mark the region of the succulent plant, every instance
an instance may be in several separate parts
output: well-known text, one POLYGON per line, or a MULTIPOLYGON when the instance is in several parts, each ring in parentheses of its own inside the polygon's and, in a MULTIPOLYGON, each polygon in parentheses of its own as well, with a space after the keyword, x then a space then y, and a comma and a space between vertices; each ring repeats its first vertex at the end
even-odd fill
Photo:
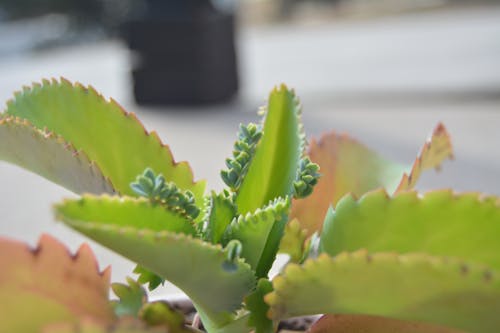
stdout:
POLYGON ((7 315, 0 323, 1 332, 89 333, 114 332, 197 332, 200 328, 187 325, 182 315, 165 301, 149 302, 143 284, 154 290, 166 280, 176 285, 191 299, 207 333, 275 333, 281 320, 302 315, 325 314, 310 332, 344 332, 359 328, 371 332, 387 331, 434 332, 495 332, 500 325, 500 254, 500 213, 499 198, 441 190, 421 194, 412 190, 423 170, 437 167, 453 154, 449 136, 442 124, 438 125, 413 164, 406 166, 387 161, 347 135, 327 134, 307 145, 301 121, 301 105, 294 92, 283 85, 271 91, 261 123, 241 125, 233 152, 221 174, 226 189, 206 192, 204 181, 194 181, 189 164, 175 162, 169 149, 154 132, 147 132, 133 114, 125 112, 114 100, 106 100, 93 89, 63 80, 44 81, 15 94, 0 119, 0 158, 30 170, 82 196, 76 199, 66 199, 54 207, 57 220, 137 263, 138 280, 111 286, 119 300, 108 301, 109 271, 97 272, 95 260, 86 244, 73 256, 51 236, 43 236, 35 249, 7 239, 0 239, 0 312, 7 315), (268 275, 278 253, 288 254, 290 260, 274 279, 268 275))

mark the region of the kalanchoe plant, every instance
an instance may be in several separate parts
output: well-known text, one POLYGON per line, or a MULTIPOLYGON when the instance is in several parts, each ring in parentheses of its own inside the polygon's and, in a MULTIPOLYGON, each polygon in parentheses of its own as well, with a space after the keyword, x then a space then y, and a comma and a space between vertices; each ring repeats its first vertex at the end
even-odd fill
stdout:
POLYGON ((197 332, 198 328, 185 325, 184 318, 166 302, 149 302, 141 282, 154 289, 166 280, 181 288, 191 298, 207 333, 275 332, 281 320, 295 316, 326 314, 310 332, 389 331, 428 332, 494 332, 500 325, 500 257, 499 253, 500 217, 499 198, 440 190, 421 195, 411 190, 424 169, 438 167, 452 152, 448 134, 440 124, 411 166, 392 164, 345 135, 328 134, 307 148, 301 122, 301 107, 293 91, 282 85, 271 92, 262 123, 241 126, 233 152, 220 176, 228 188, 220 192, 205 192, 205 182, 195 182, 188 164, 174 162, 168 147, 162 144, 154 132, 147 132, 133 115, 124 111, 113 101, 107 101, 91 88, 53 79, 16 93, 0 119, 0 157, 37 173, 83 196, 57 204, 55 210, 58 220, 137 263, 138 280, 111 286, 119 300, 108 302, 109 270, 100 273, 87 245, 72 256, 54 239, 43 235, 36 250, 6 239, 0 240, 0 311, 5 319, 0 321, 0 332, 92 333, 97 332, 197 332), (270 280, 269 271, 279 251, 289 255, 290 261, 278 276, 270 280))

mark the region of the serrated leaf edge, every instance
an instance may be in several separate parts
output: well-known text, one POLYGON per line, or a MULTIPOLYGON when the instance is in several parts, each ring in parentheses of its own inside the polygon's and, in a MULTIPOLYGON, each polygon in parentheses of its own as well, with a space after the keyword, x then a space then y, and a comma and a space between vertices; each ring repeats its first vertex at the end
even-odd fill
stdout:
POLYGON ((460 269, 456 272, 458 276, 465 278, 470 277, 472 272, 480 272, 482 276, 482 282, 492 284, 500 284, 500 272, 494 270, 484 265, 477 263, 469 263, 459 258, 443 256, 433 256, 422 253, 413 253, 399 254, 395 252, 383 252, 369 253, 366 249, 361 249, 353 252, 343 252, 334 257, 332 257, 324 253, 317 257, 306 260, 303 265, 295 264, 289 264, 280 275, 276 276, 273 280, 274 291, 264 296, 264 300, 270 307, 267 317, 277 320, 285 319, 286 305, 280 304, 280 291, 287 288, 289 281, 288 276, 295 276, 303 272, 313 269, 318 266, 325 266, 353 260, 364 260, 368 264, 372 264, 378 260, 389 259, 399 264, 406 262, 420 262, 432 264, 434 266, 456 265, 460 269))
POLYGON ((351 193, 347 194, 339 200, 339 204, 345 200, 350 200, 355 202, 357 206, 362 206, 364 202, 375 197, 383 197, 386 202, 397 201, 401 198, 406 198, 411 197, 420 202, 424 202, 438 195, 446 195, 449 200, 455 200, 466 197, 473 198, 477 204, 489 204, 500 208, 500 197, 495 195, 490 195, 479 192, 472 191, 466 192, 457 192, 451 189, 445 189, 433 190, 422 193, 415 190, 407 190, 390 195, 384 188, 379 188, 365 193, 358 198, 357 196, 351 193))
MULTIPOLYGON (((212 244, 187 234, 171 232, 166 230, 157 232, 149 229, 141 228, 143 229, 138 229, 131 227, 118 227, 115 225, 105 225, 93 222, 81 221, 74 220, 76 221, 63 221, 63 223, 70 225, 77 225, 82 226, 88 230, 96 229, 94 230, 112 231, 121 234, 127 234, 137 236, 138 239, 143 238, 148 238, 155 243, 160 242, 164 239, 185 240, 189 242, 192 242, 205 248, 208 250, 218 252, 221 257, 225 258, 224 248, 219 244, 212 244)), ((250 266, 243 259, 239 258, 235 262, 250 270, 250 266)))
POLYGON ((84 151, 76 149, 73 144, 67 141, 61 136, 44 128, 45 129, 40 129, 34 126, 26 119, 15 116, 2 116, 0 119, 0 125, 11 126, 13 127, 18 126, 28 128, 32 130, 33 135, 37 135, 41 140, 51 140, 57 143, 70 153, 75 159, 79 160, 81 164, 88 165, 89 169, 92 174, 97 175, 102 178, 102 181, 104 185, 104 189, 106 193, 119 193, 113 185, 111 180, 103 174, 96 162, 90 159, 84 151))
MULTIPOLYGON (((73 83, 69 80, 61 76, 60 79, 53 78, 49 79, 42 79, 42 83, 36 82, 32 82, 32 86, 23 86, 22 90, 14 92, 14 96, 6 102, 6 109, 8 109, 9 105, 15 102, 15 99, 25 93, 33 92, 37 89, 44 87, 46 85, 64 85, 71 88, 81 89, 85 92, 90 92, 105 103, 106 103, 112 106, 109 112, 116 112, 127 118, 130 118, 136 125, 141 127, 146 136, 152 136, 155 142, 162 148, 166 150, 168 155, 170 156, 174 167, 181 166, 185 166, 189 172, 192 180, 192 184, 196 184, 204 181, 202 180, 198 181, 194 181, 194 176, 193 171, 189 163, 185 161, 176 162, 169 146, 163 143, 156 131, 149 132, 141 121, 137 117, 135 113, 126 111, 117 101, 112 98, 107 99, 92 86, 90 85, 86 86, 78 82, 73 83)), ((6 115, 5 110, 1 115, 6 115)))
MULTIPOLYGON (((120 196, 105 194, 100 195, 84 194, 82 196, 76 199, 69 198, 65 198, 60 202, 53 205, 53 207, 55 214, 55 218, 64 222, 65 224, 67 219, 64 218, 63 214, 58 211, 58 208, 71 203, 75 203, 81 205, 85 204, 91 200, 96 203, 102 202, 134 204, 136 207, 142 204, 151 205, 155 204, 150 199, 143 197, 120 196)), ((198 233, 198 226, 195 220, 188 218, 180 212, 169 206, 157 204, 158 206, 184 219, 184 221, 192 226, 194 231, 198 233)), ((83 223, 92 223, 98 225, 102 225, 95 221, 80 221, 77 219, 70 219, 73 221, 77 221, 83 223)), ((130 227, 135 230, 143 230, 141 229, 137 229, 130 227)))
POLYGON ((290 206, 290 197, 283 198, 279 197, 271 201, 265 206, 256 210, 256 211, 235 217, 228 227, 227 231, 228 235, 238 231, 245 227, 246 224, 252 223, 256 224, 269 221, 267 217, 271 215, 271 219, 274 219, 280 215, 285 214, 290 206))
MULTIPOLYGON (((441 123, 439 123, 434 130, 430 138, 427 139, 416 158, 409 173, 403 173, 402 178, 395 191, 395 193, 405 190, 414 186, 416 182, 415 177, 420 172, 424 170, 422 164, 425 156, 433 147, 432 143, 435 138, 443 136, 446 141, 445 144, 448 151, 447 156, 450 159, 454 159, 453 148, 450 136, 444 125, 441 123)), ((433 167, 437 169, 435 170, 440 170, 440 167, 443 161, 439 161, 436 166, 433 167)))

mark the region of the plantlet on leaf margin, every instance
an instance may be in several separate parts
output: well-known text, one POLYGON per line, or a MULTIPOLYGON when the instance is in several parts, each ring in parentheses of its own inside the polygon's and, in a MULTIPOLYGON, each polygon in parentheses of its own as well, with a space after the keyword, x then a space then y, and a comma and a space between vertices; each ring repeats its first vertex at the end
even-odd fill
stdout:
MULTIPOLYGON (((449 331, 464 329, 473 332, 494 332, 500 325, 499 244, 494 240, 500 233, 500 199, 437 191, 422 196, 402 191, 413 187, 423 169, 437 166, 452 153, 448 135, 440 124, 413 165, 407 168, 386 161, 357 142, 331 134, 311 145, 307 154, 299 101, 293 92, 283 85, 271 91, 262 124, 242 125, 231 157, 221 175, 228 188, 204 195, 204 182, 194 182, 188 164, 174 162, 170 152, 153 133, 148 133, 132 114, 125 113, 116 103, 105 100, 91 88, 53 80, 25 89, 9 102, 0 123, 0 157, 23 166, 77 192, 89 183, 94 194, 64 201, 55 207, 56 217, 69 226, 137 263, 141 283, 149 282, 152 289, 166 279, 181 288, 193 301, 206 331, 210 333, 275 332, 279 321, 288 317, 339 311, 350 314, 340 319, 357 320, 358 327, 365 327, 374 321, 358 314, 373 315, 450 326, 449 331), (292 260, 278 276, 270 281, 268 273, 278 251, 291 254, 292 260), (319 234, 318 258, 308 257, 309 249, 317 243, 305 235, 319 234), (24 160, 16 149, 25 154, 34 149, 37 153, 24 160), (72 155, 80 162, 74 163, 65 149, 80 152, 72 155), (107 124, 92 127, 92 134, 85 130, 87 124, 107 124), (349 196, 339 200, 347 192, 354 192, 360 199, 349 196), (102 189, 108 189, 115 196, 101 195, 102 189), (295 221, 288 224, 290 208, 295 221), (369 192, 380 187, 387 188, 390 194, 382 190, 369 192), (80 163, 88 160, 88 169, 80 163), (477 248, 478 239, 485 247, 477 248)), ((162 303, 148 303, 130 280, 130 289, 115 288, 120 299, 119 312, 134 316, 135 333, 150 332, 160 324, 174 332, 191 331, 162 303)), ((69 319, 47 306, 43 315, 44 321, 33 321, 33 331, 76 333, 88 327, 97 332, 108 332, 105 324, 95 320, 90 324, 79 321, 79 312, 69 319), (56 330, 50 317, 74 326, 56 330)), ((11 269, 0 277, 0 297, 14 300, 11 287, 16 277, 11 269)), ((17 293, 18 307, 11 307, 10 329, 24 320, 15 314, 31 296, 17 293)), ((379 317, 378 327, 414 327, 412 323, 379 317)), ((111 314, 112 332, 123 333, 131 325, 111 314)), ((22 265, 48 267, 55 263, 34 259, 22 265)), ((315 329, 321 330, 337 317, 326 316, 315 329)), ((0 253, 0 265, 9 259, 0 253)), ((430 327, 423 325, 416 328, 423 332, 430 327)), ((328 332, 336 332, 336 324, 328 332)))
POLYGON ((148 167, 141 175, 137 176, 136 181, 131 183, 131 188, 139 195, 148 198, 154 202, 157 202, 185 217, 190 218, 194 220, 199 216, 200 210, 196 205, 194 201, 194 196, 192 192, 188 190, 184 191, 179 190, 174 182, 166 183, 162 174, 156 176, 153 170, 148 167))
POLYGON ((240 129, 238 135, 238 141, 235 142, 234 146, 233 157, 226 159, 226 164, 229 170, 221 170, 221 176, 224 182, 232 191, 236 192, 241 184, 250 164, 251 160, 254 155, 256 146, 262 136, 262 132, 258 125, 251 123, 246 126, 240 123, 240 129))

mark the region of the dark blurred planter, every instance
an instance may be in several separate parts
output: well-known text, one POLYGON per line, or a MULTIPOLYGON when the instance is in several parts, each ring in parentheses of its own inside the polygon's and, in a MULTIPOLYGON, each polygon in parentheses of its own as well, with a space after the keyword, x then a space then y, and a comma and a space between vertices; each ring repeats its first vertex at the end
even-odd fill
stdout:
POLYGON ((160 6, 158 1, 150 0, 149 8, 145 14, 126 23, 124 27, 124 35, 130 49, 137 53, 138 60, 132 72, 134 84, 134 93, 137 103, 162 105, 175 104, 201 104, 222 102, 234 96, 238 89, 238 81, 235 45, 235 19, 233 14, 220 12, 211 7, 209 1, 165 1, 160 6))

